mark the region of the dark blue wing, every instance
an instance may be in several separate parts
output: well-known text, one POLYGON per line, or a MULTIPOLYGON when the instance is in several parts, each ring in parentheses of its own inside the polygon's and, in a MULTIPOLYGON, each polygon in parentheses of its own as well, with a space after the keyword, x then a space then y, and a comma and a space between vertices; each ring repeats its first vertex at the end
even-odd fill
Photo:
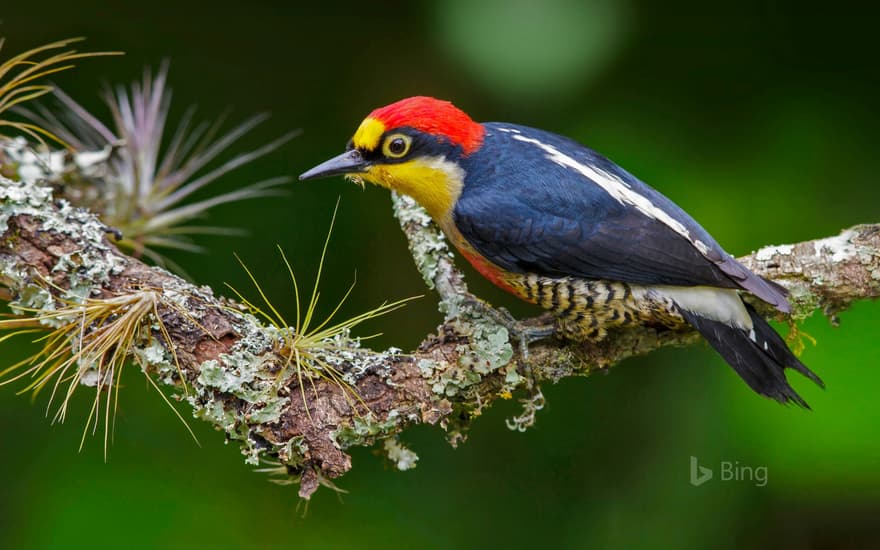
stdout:
POLYGON ((515 272, 530 272, 548 276, 574 276, 651 285, 661 284, 686 286, 701 285, 747 289, 783 311, 788 307, 784 289, 753 274, 723 250, 703 228, 678 206, 607 159, 571 140, 543 131, 509 124, 486 123, 487 134, 482 149, 462 162, 466 172, 465 186, 453 212, 456 227, 476 250, 503 268, 515 272), (641 209, 626 200, 621 200, 588 176, 590 171, 579 171, 575 164, 594 168, 624 186, 616 188, 641 202, 641 209), (553 150, 564 154, 571 162, 553 156, 553 150))

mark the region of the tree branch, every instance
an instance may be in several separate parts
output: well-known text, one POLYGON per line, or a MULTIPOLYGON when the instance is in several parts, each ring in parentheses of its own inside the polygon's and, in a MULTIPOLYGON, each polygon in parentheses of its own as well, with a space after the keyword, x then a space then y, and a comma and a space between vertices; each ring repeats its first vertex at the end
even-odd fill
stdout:
MULTIPOLYGON (((300 481, 300 496, 309 497, 323 481, 340 476, 352 467, 346 449, 384 439, 389 458, 402 470, 414 466, 417 457, 393 438, 410 424, 441 424, 453 445, 463 438, 470 421, 497 398, 508 398, 523 382, 506 329, 467 307, 465 284, 444 238, 421 209, 405 197, 394 197, 394 207, 419 270, 429 287, 437 289, 445 322, 412 353, 366 350, 354 339, 337 336, 332 345, 315 350, 320 364, 338 369, 360 397, 354 401, 341 386, 321 377, 300 377, 290 367, 290 356, 283 353, 283 330, 262 323, 244 307, 122 253, 107 239, 112 232, 90 213, 55 198, 38 178, 52 168, 18 165, 13 171, 0 154, 0 280, 6 286, 13 311, 24 317, 39 317, 48 330, 64 323, 75 326, 83 339, 102 327, 82 323, 78 315, 47 319, 44 314, 64 307, 75 309, 91 302, 147 293, 155 308, 144 315, 142 329, 125 350, 148 375, 176 389, 177 397, 191 405, 195 415, 214 424, 240 443, 248 464, 275 463, 276 471, 300 481)), ((847 229, 838 236, 791 245, 766 247, 741 260, 751 269, 784 285, 791 291, 795 321, 819 309, 832 316, 855 300, 880 296, 880 225, 863 225, 847 229)), ((531 346, 529 362, 536 381, 554 381, 569 376, 585 375, 665 346, 690 344, 699 338, 693 331, 661 331, 642 327, 616 331, 600 343, 540 342, 531 346)), ((531 424, 542 399, 539 390, 526 400, 524 414, 510 422, 512 428, 523 429, 531 424)), ((101 368, 99 361, 77 365, 81 372, 101 368)), ((86 170, 81 158, 63 169, 86 170)))

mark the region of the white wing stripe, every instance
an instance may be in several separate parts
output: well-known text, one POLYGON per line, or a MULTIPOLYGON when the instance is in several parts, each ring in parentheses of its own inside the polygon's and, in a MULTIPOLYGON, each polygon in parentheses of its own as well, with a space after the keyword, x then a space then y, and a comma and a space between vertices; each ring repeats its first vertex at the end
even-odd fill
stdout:
POLYGON ((648 217, 658 220, 689 241, 705 256, 710 252, 707 245, 698 239, 694 239, 683 224, 655 205, 646 197, 638 193, 617 177, 590 165, 584 164, 563 153, 553 146, 542 142, 538 139, 526 137, 511 129, 499 129, 503 131, 514 133, 511 137, 516 140, 536 145, 545 152, 548 159, 559 165, 576 171, 594 182, 620 203, 632 205, 648 217))

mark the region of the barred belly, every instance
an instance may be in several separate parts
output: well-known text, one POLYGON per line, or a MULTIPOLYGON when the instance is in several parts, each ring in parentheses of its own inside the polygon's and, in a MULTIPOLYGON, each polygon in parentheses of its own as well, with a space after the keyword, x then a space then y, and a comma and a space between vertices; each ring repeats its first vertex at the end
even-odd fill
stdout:
POLYGON ((565 337, 578 340, 602 340, 610 328, 642 323, 658 324, 671 328, 681 327, 685 322, 672 299, 648 287, 613 281, 580 279, 571 277, 555 278, 542 277, 534 274, 524 274, 507 281, 521 297, 554 313, 558 319, 560 331, 565 337))

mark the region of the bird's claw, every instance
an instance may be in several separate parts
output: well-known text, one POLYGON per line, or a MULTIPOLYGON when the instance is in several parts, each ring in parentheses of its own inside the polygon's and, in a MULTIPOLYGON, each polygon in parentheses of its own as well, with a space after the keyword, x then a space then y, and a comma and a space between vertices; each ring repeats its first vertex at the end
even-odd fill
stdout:
POLYGON ((109 226, 105 226, 104 231, 105 233, 113 236, 116 242, 122 241, 124 237, 121 231, 114 227, 109 226))
POLYGON ((491 319, 507 329, 509 336, 517 341, 523 369, 528 388, 536 387, 529 361, 529 345, 533 342, 547 338, 555 334, 556 328, 554 324, 533 325, 524 323, 518 320, 506 309, 502 307, 496 308, 481 300, 471 295, 465 298, 462 305, 491 319))

